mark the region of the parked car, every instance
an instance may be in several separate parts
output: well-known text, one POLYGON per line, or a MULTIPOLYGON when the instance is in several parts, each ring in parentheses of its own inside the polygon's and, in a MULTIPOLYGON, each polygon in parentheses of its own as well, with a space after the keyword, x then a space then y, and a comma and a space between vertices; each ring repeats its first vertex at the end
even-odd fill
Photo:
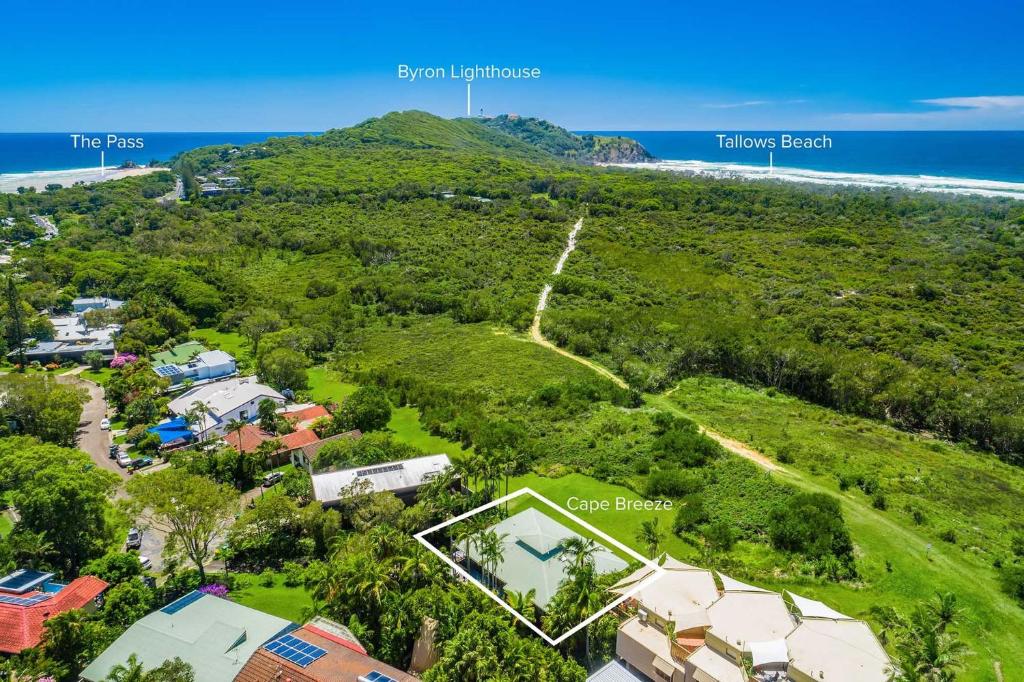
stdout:
POLYGON ((262 483, 263 487, 270 487, 281 481, 283 478, 283 473, 278 471, 274 471, 266 474, 263 479, 262 483))
POLYGON ((139 560, 141 565, 144 570, 149 570, 152 566, 152 562, 150 558, 145 556, 140 555, 139 560))
POLYGON ((107 418, 103 418, 100 423, 100 428, 103 430, 109 430, 111 426, 110 420, 107 418))
POLYGON ((153 459, 150 457, 142 457, 131 460, 131 469, 140 469, 149 466, 153 464, 153 459))
POLYGON ((120 453, 120 446, 116 444, 111 444, 108 451, 110 459, 117 459, 120 453))
POLYGON ((124 452, 120 452, 117 457, 117 462, 119 466, 123 468, 127 467, 132 464, 132 458, 128 454, 124 452))
POLYGON ((137 550, 141 548, 142 540, 142 533, 136 528, 131 528, 128 533, 125 545, 126 550, 137 550))

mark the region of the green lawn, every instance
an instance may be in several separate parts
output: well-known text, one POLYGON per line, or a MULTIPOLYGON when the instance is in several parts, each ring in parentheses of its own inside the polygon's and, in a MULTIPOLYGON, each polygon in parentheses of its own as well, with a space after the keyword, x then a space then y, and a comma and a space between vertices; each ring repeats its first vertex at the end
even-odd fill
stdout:
POLYGON ((994 662, 1000 660, 1006 679, 1024 679, 1024 609, 1000 591, 992 558, 1004 555, 1009 533, 1021 528, 1020 509, 1024 508, 1024 471, 1010 467, 990 456, 911 436, 865 420, 845 416, 774 393, 749 389, 727 381, 708 379, 684 380, 670 398, 651 395, 650 404, 694 417, 697 421, 772 455, 785 451, 795 457, 780 478, 807 490, 827 493, 839 498, 856 547, 861 581, 857 584, 823 583, 764 573, 757 576, 760 583, 773 588, 789 588, 824 601, 850 615, 866 617, 871 606, 894 606, 907 612, 939 591, 954 592, 967 610, 961 620, 962 639, 974 650, 962 679, 972 681, 992 680, 994 662), (872 500, 857 488, 839 492, 836 471, 876 474, 889 502, 887 512, 872 508, 872 500), (950 527, 958 533, 957 544, 940 541, 937 533, 950 527), (923 525, 916 525, 906 508, 922 508, 925 518, 923 525))
POLYGON ((250 358, 248 341, 241 334, 230 332, 221 332, 212 328, 202 328, 191 331, 191 337, 201 342, 208 347, 225 351, 235 357, 238 362, 247 362, 250 358))
POLYGON ((0 538, 5 537, 9 534, 13 527, 13 524, 6 512, 0 512, 0 538))
POLYGON ((82 378, 96 383, 102 386, 105 386, 113 376, 116 370, 114 370, 108 367, 104 367, 99 370, 87 369, 83 371, 80 375, 82 378))
POLYGON ((283 584, 283 575, 276 575, 274 585, 270 587, 261 586, 259 576, 250 574, 235 574, 236 584, 230 595, 231 599, 237 603, 299 623, 304 622, 304 610, 312 605, 312 598, 302 586, 288 587, 283 584))
POLYGON ((357 389, 357 385, 343 381, 335 371, 323 366, 311 367, 307 372, 310 386, 309 392, 313 401, 320 403, 331 403, 340 404, 343 400, 357 389))
POLYGON ((461 445, 433 435, 426 431, 420 423, 418 409, 411 407, 394 408, 387 428, 394 433, 396 440, 410 444, 430 454, 447 454, 452 457, 460 459, 467 451, 463 449, 461 445))

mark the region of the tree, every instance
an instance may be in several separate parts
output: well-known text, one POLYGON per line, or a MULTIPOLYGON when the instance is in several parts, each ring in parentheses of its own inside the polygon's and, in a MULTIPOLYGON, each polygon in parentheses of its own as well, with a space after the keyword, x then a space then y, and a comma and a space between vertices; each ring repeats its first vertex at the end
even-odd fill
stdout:
POLYGON ((293 391, 305 390, 309 387, 307 369, 309 362, 305 355, 289 348, 281 347, 262 354, 259 361, 259 372, 264 381, 272 386, 281 390, 289 389, 293 391))
POLYGON ((76 609, 58 614, 46 621, 42 641, 40 646, 45 657, 52 661, 54 667, 51 671, 54 677, 61 682, 69 682, 78 678, 78 673, 107 647, 115 636, 102 622, 92 619, 82 610, 76 609))
POLYGON ((6 282, 7 313, 11 322, 8 342, 14 346, 18 353, 18 363, 23 371, 27 362, 24 349, 24 328, 23 313, 16 283, 13 276, 8 275, 6 282))
POLYGON ((138 579, 118 584, 109 589, 106 594, 102 616, 104 621, 107 625, 117 629, 124 629, 150 612, 153 608, 154 596, 153 591, 138 579))
POLYGON ((88 364, 93 371, 98 371, 103 367, 104 361, 103 355, 97 351, 89 351, 83 356, 83 360, 88 364))
POLYGON ((69 447, 74 446, 83 406, 88 398, 88 393, 80 387, 60 383, 52 376, 33 376, 7 375, 0 378, 0 393, 5 397, 0 406, 0 419, 13 424, 16 433, 33 436, 43 441, 69 447))
POLYGON ((107 554, 86 564, 82 569, 82 574, 96 576, 113 586, 126 582, 142 574, 142 567, 138 555, 131 553, 116 552, 107 554))
POLYGON ((374 386, 363 386, 358 389, 346 399, 334 417, 335 423, 338 431, 346 431, 357 429, 366 432, 385 428, 391 417, 391 405, 384 390, 374 386))
POLYGON ((232 487, 214 482, 207 478, 191 474, 179 468, 170 468, 145 476, 131 478, 127 486, 131 499, 129 507, 134 516, 144 519, 150 525, 168 534, 165 552, 170 555, 183 554, 198 568, 201 582, 205 582, 205 563, 212 554, 214 540, 223 533, 230 524, 239 505, 237 493, 232 487))
POLYGON ((148 671, 144 670, 136 655, 131 653, 126 663, 117 664, 109 672, 104 682, 194 682, 195 674, 191 665, 176 657, 174 659, 166 660, 159 666, 148 671))
POLYGON ((648 557, 653 559, 659 552, 661 543, 664 538, 664 533, 660 530, 658 524, 660 520, 656 517, 642 522, 636 536, 637 541, 641 543, 647 551, 648 557))
POLYGON ((283 321, 279 314, 272 310, 258 309, 247 316, 240 326, 240 331, 250 342, 254 356, 258 356, 260 341, 264 334, 282 329, 283 321))
POLYGON ((266 431, 273 434, 279 433, 279 422, 284 421, 277 413, 277 405, 272 399, 262 399, 258 405, 258 416, 261 428, 266 431))
POLYGON ((829 555, 848 563, 852 570, 853 545, 842 515, 838 499, 823 493, 798 493, 771 511, 769 519, 769 532, 773 545, 778 549, 802 553, 813 558, 819 558, 829 555))

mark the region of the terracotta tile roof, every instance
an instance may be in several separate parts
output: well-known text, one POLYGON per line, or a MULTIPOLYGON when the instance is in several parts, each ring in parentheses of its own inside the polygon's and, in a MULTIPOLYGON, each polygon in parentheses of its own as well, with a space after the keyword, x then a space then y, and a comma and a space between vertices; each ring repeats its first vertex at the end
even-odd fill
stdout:
POLYGON ((262 430, 258 425, 252 424, 247 424, 239 432, 232 432, 225 434, 224 439, 230 446, 241 452, 246 453, 255 451, 262 443, 275 437, 274 435, 262 430))
MULTIPOLYGON (((107 583, 93 576, 83 576, 76 579, 62 589, 51 598, 29 607, 6 604, 0 604, 0 653, 16 653, 39 644, 44 630, 46 620, 61 613, 86 606, 108 587, 107 583)), ((19 597, 32 597, 40 592, 31 592, 19 597)))
POLYGON ((281 447, 279 451, 288 451, 312 444, 318 442, 320 439, 314 431, 306 429, 301 429, 279 437, 281 443, 281 447))
POLYGON ((355 650, 350 642, 341 643, 336 636, 327 637, 321 629, 307 625, 289 634, 328 651, 325 655, 303 668, 271 653, 262 647, 256 651, 235 678, 234 682, 357 682, 359 676, 367 674, 375 670, 386 674, 399 682, 416 682, 417 678, 355 650))
POLYGON ((294 425, 300 425, 307 426, 318 419, 331 417, 331 413, 322 405, 314 405, 289 412, 281 413, 288 421, 294 425))

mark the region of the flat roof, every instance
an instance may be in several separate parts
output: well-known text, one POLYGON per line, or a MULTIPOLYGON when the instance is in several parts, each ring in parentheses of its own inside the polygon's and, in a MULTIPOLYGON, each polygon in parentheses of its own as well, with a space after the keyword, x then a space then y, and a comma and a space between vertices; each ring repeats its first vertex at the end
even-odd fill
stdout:
POLYGON ((151 356, 151 363, 154 368, 165 365, 170 365, 183 364, 194 356, 209 351, 202 343, 195 341, 190 341, 185 343, 179 344, 168 350, 154 353, 151 356))
MULTIPOLYGON (((713 575, 710 571, 685 564, 668 557, 662 566, 664 574, 633 595, 633 599, 640 603, 644 608, 665 620, 675 620, 680 627, 688 630, 688 625, 700 619, 693 614, 701 613, 706 620, 706 609, 720 597, 713 575)), ((644 566, 619 582, 610 590, 614 593, 622 596, 638 583, 650 577, 655 572, 651 568, 644 566)))
MULTIPOLYGON (((718 682, 748 682, 742 669, 733 661, 715 651, 705 644, 697 649, 687 659, 688 664, 702 671, 712 679, 718 682)), ((695 674, 694 679, 703 681, 709 678, 695 674)))
MULTIPOLYGON (((488 529, 504 537, 502 562, 495 572, 508 589, 524 594, 535 589, 535 604, 543 610, 555 594, 560 584, 566 577, 567 562, 562 550, 562 543, 567 539, 581 536, 545 514, 533 508, 528 508, 492 526, 488 529)), ((594 554, 595 570, 602 575, 626 569, 628 564, 598 542, 598 551, 594 554)), ((479 563, 479 557, 476 548, 471 545, 469 555, 479 563)))

